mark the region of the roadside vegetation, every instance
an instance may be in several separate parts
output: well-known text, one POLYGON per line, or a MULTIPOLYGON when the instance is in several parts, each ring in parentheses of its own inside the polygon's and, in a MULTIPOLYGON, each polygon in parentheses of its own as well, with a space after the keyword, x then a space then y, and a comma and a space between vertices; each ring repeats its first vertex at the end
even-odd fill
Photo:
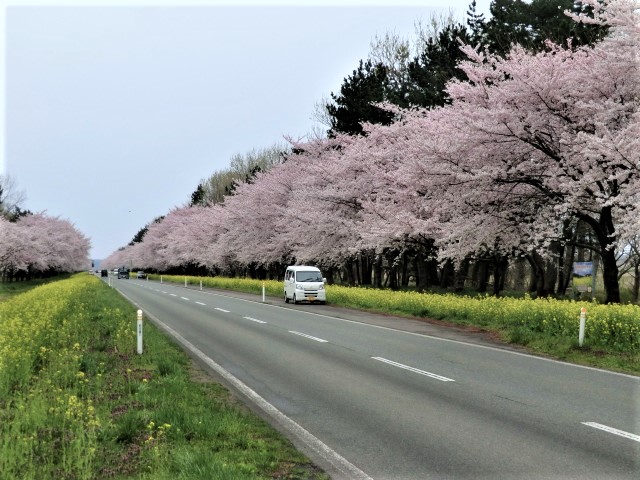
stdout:
MULTIPOLYGON (((443 321, 455 326, 473 328, 488 332, 495 332, 503 342, 524 346, 531 352, 576 363, 636 374, 640 374, 640 305, 604 304, 547 298, 533 299, 525 295, 519 298, 484 296, 466 296, 450 294, 408 292, 327 285, 327 303, 334 305, 394 315, 419 318, 429 321, 443 321), (581 348, 578 343, 579 317, 581 308, 586 308, 587 314, 584 343, 581 348)), ((161 280, 194 287, 219 288, 261 294, 263 284, 266 296, 283 297, 282 281, 213 277, 199 277, 163 275, 161 280)), ((152 279, 159 280, 161 275, 148 275, 152 279)))
POLYGON ((323 479, 327 478, 278 433, 239 404, 226 389, 212 382, 195 367, 183 352, 149 322, 144 325, 144 355, 136 355, 136 311, 130 303, 95 277, 85 274, 14 293, 9 299, 3 284, 5 297, 0 303, 0 479, 213 479, 282 478, 323 479))

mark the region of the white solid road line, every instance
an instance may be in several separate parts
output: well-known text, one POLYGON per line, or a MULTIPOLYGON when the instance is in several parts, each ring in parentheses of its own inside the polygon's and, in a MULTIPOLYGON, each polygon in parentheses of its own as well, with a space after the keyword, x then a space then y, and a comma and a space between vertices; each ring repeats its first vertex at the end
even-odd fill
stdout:
POLYGON ((380 357, 370 357, 373 359, 395 366, 416 373, 445 382, 454 382, 455 380, 442 376, 402 364, 380 357))
POLYGON ((167 332, 206 364, 220 375, 235 388, 271 417, 279 424, 341 473, 344 478, 356 480, 373 480, 373 479, 323 442, 275 407, 248 386, 210 358, 169 326, 160 321, 157 317, 147 314, 160 327, 167 332))
POLYGON ((321 343, 326 343, 329 341, 320 338, 305 334, 300 332, 294 331, 289 331, 289 333, 290 333, 304 337, 321 343))
POLYGON ((613 434, 639 442, 640 442, 640 435, 637 435, 617 429, 608 426, 593 422, 580 422, 584 425, 604 431, 613 434))

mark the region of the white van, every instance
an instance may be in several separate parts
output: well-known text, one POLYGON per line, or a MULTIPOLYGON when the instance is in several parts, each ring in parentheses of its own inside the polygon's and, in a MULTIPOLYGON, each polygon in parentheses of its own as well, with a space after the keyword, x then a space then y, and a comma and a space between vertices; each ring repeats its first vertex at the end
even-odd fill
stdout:
POLYGON ((301 301, 318 302, 322 304, 326 303, 326 296, 325 285, 326 279, 322 277, 321 271, 317 267, 301 265, 303 266, 290 266, 286 269, 284 281, 284 299, 287 304, 290 300, 295 304, 301 301))

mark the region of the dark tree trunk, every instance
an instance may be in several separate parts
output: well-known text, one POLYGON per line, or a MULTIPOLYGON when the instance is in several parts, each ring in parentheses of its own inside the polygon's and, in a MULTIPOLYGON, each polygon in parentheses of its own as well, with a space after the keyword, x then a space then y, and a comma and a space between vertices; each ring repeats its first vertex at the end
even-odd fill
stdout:
POLYGON ((634 266, 634 281, 632 289, 632 301, 636 303, 637 303, 639 299, 640 281, 640 263, 636 263, 634 266))
POLYGON ((556 285, 558 273, 556 262, 552 259, 547 259, 549 260, 545 260, 544 281, 544 289, 547 294, 551 294, 555 293, 556 289, 556 285))
POLYGON ((408 256, 406 250, 402 252, 401 265, 401 286, 405 288, 408 287, 409 283, 410 272, 409 267, 409 261, 408 256))
POLYGON ((540 255, 533 251, 527 258, 532 268, 532 276, 533 274, 532 283, 533 289, 530 288, 531 291, 535 291, 538 298, 543 298, 548 296, 548 292, 545 288, 545 261, 540 255))
POLYGON ((447 260, 444 264, 441 271, 440 282, 440 287, 445 288, 452 286, 455 280, 455 266, 452 260, 447 260))
POLYGON ((467 276, 468 276, 469 266, 469 259, 464 259, 458 268, 455 273, 454 284, 454 289, 456 292, 460 292, 464 289, 467 276))
POLYGON ((606 294, 605 303, 620 303, 620 295, 618 273, 618 267, 614 248, 609 248, 610 245, 615 245, 617 238, 613 221, 613 217, 611 207, 604 207, 600 212, 600 216, 597 220, 587 215, 580 215, 579 218, 589 225, 597 237, 600 250, 599 252, 602 263, 603 271, 603 281, 606 294))
POLYGON ((377 254, 375 260, 375 264, 373 273, 374 281, 374 288, 382 288, 383 278, 383 254, 377 254))
POLYGON ((603 280, 606 293, 605 303, 620 303, 620 295, 618 275, 618 268, 616 256, 614 249, 604 249, 601 253, 603 280))
POLYGON ((485 260, 481 259, 476 261, 477 263, 476 275, 477 289, 478 292, 483 293, 487 291, 488 282, 489 276, 489 263, 485 260))
POLYGON ((499 296, 500 291, 504 290, 505 280, 508 267, 508 260, 506 256, 502 255, 496 255, 494 263, 494 280, 493 293, 495 296, 499 296))
POLYGON ((427 284, 427 274, 428 276, 426 265, 423 254, 419 251, 414 258, 414 269, 416 276, 416 289, 419 293, 425 291, 427 284))
POLYGON ((361 285, 371 286, 372 280, 373 264, 371 254, 368 252, 361 252, 360 257, 361 285))

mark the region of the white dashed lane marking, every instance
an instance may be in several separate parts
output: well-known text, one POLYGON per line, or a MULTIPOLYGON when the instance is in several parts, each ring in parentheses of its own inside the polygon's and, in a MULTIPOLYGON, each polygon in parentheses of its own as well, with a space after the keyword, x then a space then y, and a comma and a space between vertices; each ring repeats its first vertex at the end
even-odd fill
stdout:
POLYGON ((289 333, 290 333, 307 338, 321 343, 326 343, 329 341, 320 338, 305 334, 300 332, 294 331, 289 331, 289 333))
POLYGON ((245 319, 258 323, 262 324, 266 324, 267 322, 257 319, 250 317, 242 317, 245 319))

